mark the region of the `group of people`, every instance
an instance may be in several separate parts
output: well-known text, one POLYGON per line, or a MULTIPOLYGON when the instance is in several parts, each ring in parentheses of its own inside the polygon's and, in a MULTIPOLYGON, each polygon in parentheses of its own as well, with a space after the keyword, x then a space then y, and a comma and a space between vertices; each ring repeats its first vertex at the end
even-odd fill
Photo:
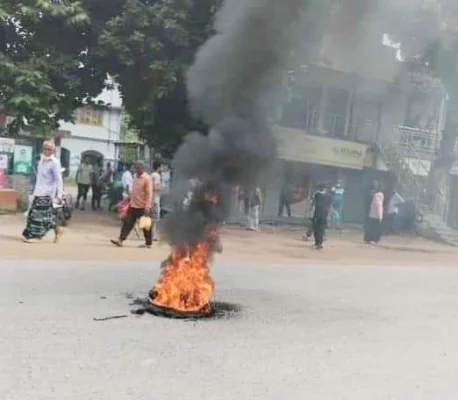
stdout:
POLYGON ((90 163, 89 157, 84 157, 83 161, 79 167, 76 176, 76 180, 78 191, 77 196, 76 207, 83 211, 85 210, 88 195, 90 188, 92 191, 91 205, 93 210, 101 210, 101 200, 105 188, 112 183, 113 177, 113 170, 110 163, 107 163, 106 167, 104 170, 100 161, 93 164, 90 163))
MULTIPOLYGON (((34 240, 41 240, 52 229, 55 234, 53 242, 57 243, 63 231, 57 222, 56 208, 63 203, 63 179, 61 165, 55 154, 56 149, 53 141, 44 141, 41 153, 36 162, 34 178, 34 188, 32 194, 32 200, 27 215, 27 222, 22 234, 22 242, 29 243, 34 240)), ((145 243, 142 247, 150 248, 154 240, 157 240, 156 226, 160 218, 160 202, 161 192, 163 188, 161 174, 161 163, 155 162, 153 166, 154 171, 150 176, 146 171, 144 162, 138 161, 131 167, 126 167, 122 177, 123 195, 128 204, 128 211, 122 223, 121 231, 118 239, 111 241, 114 245, 121 247, 141 216, 148 216, 152 222, 148 228, 144 230, 145 243)), ((88 158, 85 158, 78 170, 76 178, 78 187, 77 208, 84 210, 86 205, 89 189, 92 188, 92 205, 94 209, 100 208, 101 186, 110 183, 113 178, 113 171, 108 163, 105 171, 101 171, 101 165, 91 165, 88 158)))
MULTIPOLYGON (((143 229, 145 242, 142 247, 151 248, 153 241, 158 239, 156 230, 161 214, 161 193, 164 187, 161 175, 161 164, 154 161, 152 174, 147 174, 144 162, 138 161, 131 166, 125 165, 121 180, 122 186, 122 196, 128 207, 118 238, 111 241, 116 247, 121 247, 141 217, 146 216, 151 219, 151 224, 143 229)), ((54 241, 57 242, 63 231, 57 224, 54 210, 58 204, 62 204, 63 184, 61 165, 55 154, 55 144, 51 141, 44 141, 42 152, 37 160, 33 196, 27 217, 27 223, 23 233, 23 241, 27 243, 34 239, 41 239, 52 229, 55 234, 54 241)), ((364 241, 369 244, 378 244, 383 233, 390 234, 396 229, 400 208, 405 202, 396 190, 392 191, 387 201, 379 183, 374 181, 365 205, 364 241)), ((340 181, 334 186, 328 188, 324 185, 319 185, 309 202, 310 206, 310 223, 305 238, 314 236, 316 249, 322 249, 327 226, 339 228, 343 209, 345 189, 340 181)), ((78 186, 77 206, 84 211, 90 186, 93 192, 92 207, 96 209, 100 208, 101 186, 109 184, 113 178, 113 171, 109 163, 103 172, 100 165, 91 165, 86 157, 78 170, 76 178, 78 186)), ((238 198, 242 201, 247 219, 247 229, 259 232, 260 223, 259 219, 264 197, 259 186, 239 190, 238 198)), ((285 206, 285 201, 279 206, 282 210, 285 206)))
POLYGON ((374 181, 366 202, 366 216, 364 224, 364 242, 368 244, 378 244, 380 241, 383 233, 388 234, 393 233, 396 229, 400 208, 405 202, 396 189, 393 189, 386 203, 385 199, 385 195, 382 190, 381 186, 378 181, 374 181))
MULTIPOLYGON (((396 189, 393 189, 387 201, 379 183, 374 181, 366 202, 365 209, 364 234, 364 242, 368 244, 378 244, 383 234, 391 234, 395 232, 397 228, 399 219, 400 209, 405 202, 396 189)), ((315 242, 314 247, 322 250, 327 226, 340 229, 341 220, 344 202, 344 189, 340 181, 333 188, 327 189, 325 185, 318 185, 317 189, 313 196, 309 201, 310 209, 310 216, 309 225, 305 237, 307 239, 314 235, 315 242)))

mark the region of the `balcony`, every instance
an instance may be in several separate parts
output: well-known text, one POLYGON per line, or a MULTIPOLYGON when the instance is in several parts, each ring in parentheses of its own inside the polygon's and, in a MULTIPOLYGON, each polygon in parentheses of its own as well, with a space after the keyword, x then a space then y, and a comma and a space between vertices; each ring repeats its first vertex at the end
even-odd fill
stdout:
POLYGON ((347 122, 347 118, 343 115, 328 113, 320 113, 316 111, 306 112, 302 111, 297 113, 291 112, 285 113, 281 125, 306 131, 311 134, 336 138, 347 140, 351 140, 369 143, 375 143, 376 141, 378 127, 377 122, 367 119, 356 122, 347 122))
POLYGON ((435 156, 435 155, 439 149, 442 135, 437 132, 402 126, 395 126, 395 137, 397 137, 397 142, 401 148, 414 150, 420 158, 428 159, 435 156))

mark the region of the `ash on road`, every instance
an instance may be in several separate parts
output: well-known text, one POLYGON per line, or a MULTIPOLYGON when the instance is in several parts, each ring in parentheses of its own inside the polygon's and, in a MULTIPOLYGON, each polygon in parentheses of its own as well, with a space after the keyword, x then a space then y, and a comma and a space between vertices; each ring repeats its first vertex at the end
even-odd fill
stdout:
POLYGON ((264 400, 292 399, 343 400, 413 399, 450 400, 458 398, 458 311, 458 269, 447 267, 350 266, 241 264, 234 262, 217 262, 212 273, 216 286, 216 300, 243 305, 242 313, 231 318, 197 322, 168 320, 146 315, 102 322, 93 321, 94 317, 129 314, 131 298, 147 294, 159 271, 152 263, 0 261, 0 312, 2 324, 0 336, 0 398, 4 400, 113 400, 136 399, 227 400, 237 399, 264 400))

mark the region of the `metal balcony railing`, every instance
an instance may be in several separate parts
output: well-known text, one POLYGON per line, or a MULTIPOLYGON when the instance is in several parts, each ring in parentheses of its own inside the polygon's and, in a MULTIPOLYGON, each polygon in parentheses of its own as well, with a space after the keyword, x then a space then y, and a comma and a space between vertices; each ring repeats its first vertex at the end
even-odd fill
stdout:
POLYGON ((401 126, 394 126, 396 133, 395 137, 398 137, 398 144, 408 150, 414 150, 420 156, 428 156, 435 155, 440 146, 441 134, 437 132, 401 126))
POLYGON ((377 144, 380 152, 388 168, 397 178, 398 184, 401 188, 404 196, 415 203, 417 209, 424 212, 426 211, 436 216, 438 219, 443 220, 444 216, 444 208, 427 195, 427 186, 432 160, 428 160, 428 155, 435 154, 437 147, 437 142, 436 134, 428 134, 424 131, 417 130, 410 128, 394 126, 395 133, 399 134, 398 140, 391 142, 384 140, 379 140, 377 144), (415 174, 413 171, 413 163, 415 166, 415 174))

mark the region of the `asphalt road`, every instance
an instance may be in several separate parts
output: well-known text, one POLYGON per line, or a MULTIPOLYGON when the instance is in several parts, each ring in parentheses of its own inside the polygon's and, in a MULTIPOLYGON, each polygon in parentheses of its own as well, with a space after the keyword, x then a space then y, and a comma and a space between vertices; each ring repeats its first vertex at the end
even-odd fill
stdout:
POLYGON ((242 312, 227 318, 200 322, 167 320, 148 315, 130 316, 129 296, 145 295, 157 275, 157 266, 142 264, 11 262, 2 261, 0 265, 0 400, 121 400, 128 399, 227 400, 231 399, 366 400, 390 399, 457 400, 458 393, 458 269, 447 267, 395 267, 216 265, 212 274, 216 283, 216 299, 242 305, 242 312), (129 318, 95 323, 93 318, 129 314, 129 318))

